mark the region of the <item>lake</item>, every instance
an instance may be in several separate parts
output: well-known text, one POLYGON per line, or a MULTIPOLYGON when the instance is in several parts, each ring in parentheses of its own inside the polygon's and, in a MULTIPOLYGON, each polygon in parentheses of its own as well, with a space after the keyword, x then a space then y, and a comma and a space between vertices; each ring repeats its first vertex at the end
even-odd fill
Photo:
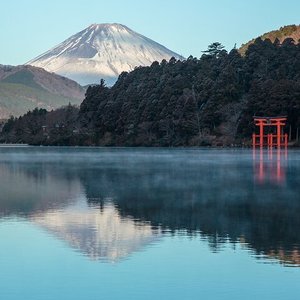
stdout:
POLYGON ((123 299, 299 299, 300 292, 300 150, 256 150, 192 149, 96 148, 0 147, 0 269, 0 299, 9 300, 26 299, 30 300, 123 299))

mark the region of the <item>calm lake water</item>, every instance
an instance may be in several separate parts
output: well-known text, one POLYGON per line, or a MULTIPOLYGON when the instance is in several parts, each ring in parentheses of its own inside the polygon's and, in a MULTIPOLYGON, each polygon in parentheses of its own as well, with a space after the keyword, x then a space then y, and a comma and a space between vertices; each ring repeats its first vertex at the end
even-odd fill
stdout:
POLYGON ((0 299, 6 300, 149 299, 300 299, 300 150, 270 151, 193 149, 112 149, 94 148, 0 147, 0 299))

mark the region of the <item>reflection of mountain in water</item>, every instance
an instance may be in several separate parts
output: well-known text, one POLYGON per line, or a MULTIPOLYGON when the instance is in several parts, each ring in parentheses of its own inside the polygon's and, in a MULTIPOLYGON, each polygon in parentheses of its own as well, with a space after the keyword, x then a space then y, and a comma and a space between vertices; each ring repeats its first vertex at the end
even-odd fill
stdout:
POLYGON ((56 207, 64 207, 83 193, 82 186, 79 180, 74 178, 71 180, 62 180, 54 173, 48 172, 49 168, 43 164, 37 165, 0 164, 0 216, 15 215, 26 215, 56 207))
POLYGON ((299 248, 295 247, 295 249, 291 251, 287 251, 283 249, 277 250, 278 251, 273 250, 267 253, 266 254, 268 258, 273 258, 280 261, 282 263, 286 265, 293 266, 300 266, 300 252, 299 248))
MULTIPOLYGON (((175 233, 183 230, 191 236, 199 233, 208 240, 214 251, 218 250, 224 241, 239 242, 255 252, 258 256, 265 255, 279 260, 285 263, 300 264, 300 203, 299 199, 300 189, 300 160, 294 159, 292 164, 286 163, 284 167, 285 181, 277 185, 275 180, 257 183, 253 171, 252 156, 250 152, 233 153, 206 151, 162 151, 104 150, 98 155, 79 159, 87 153, 83 151, 74 161, 61 160, 60 164, 54 163, 42 164, 35 161, 35 167, 20 164, 17 169, 13 164, 5 163, 7 172, 0 174, 12 181, 21 176, 24 180, 34 178, 42 186, 46 185, 54 187, 47 190, 47 199, 56 199, 57 189, 61 190, 60 204, 42 206, 35 204, 30 207, 40 207, 40 214, 33 213, 32 220, 64 239, 74 247, 93 257, 105 257, 112 259, 122 257, 154 240, 157 233, 166 229, 175 233), (91 206, 99 205, 99 211, 92 208, 81 210, 58 210, 68 204, 68 189, 74 194, 85 192, 85 197, 91 206), (54 213, 47 209, 58 208, 54 213), (40 178, 41 168, 44 175, 40 178)), ((7 211, 16 211, 9 203, 5 203, 7 211)), ((37 203, 41 196, 38 192, 32 199, 37 203)))
POLYGON ((125 257, 154 241, 157 240, 159 232, 157 230, 153 230, 149 224, 135 222, 130 218, 121 218, 117 210, 111 203, 105 206, 100 210, 96 209, 83 211, 74 209, 68 209, 64 211, 57 210, 34 215, 31 219, 33 222, 46 229, 70 244, 74 248, 79 250, 93 259, 102 259, 111 261, 115 261, 125 257))

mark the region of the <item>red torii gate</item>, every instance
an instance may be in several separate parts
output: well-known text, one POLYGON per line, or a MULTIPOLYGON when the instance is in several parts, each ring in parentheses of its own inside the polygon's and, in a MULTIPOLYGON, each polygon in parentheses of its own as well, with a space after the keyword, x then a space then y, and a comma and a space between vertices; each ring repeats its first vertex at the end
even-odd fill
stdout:
POLYGON ((279 148, 283 146, 287 147, 288 143, 288 135, 282 133, 282 129, 286 124, 287 118, 286 116, 274 117, 258 117, 254 116, 254 122, 256 126, 259 126, 259 134, 255 134, 254 132, 252 137, 253 143, 253 147, 259 146, 262 147, 266 146, 271 147, 275 146, 279 148), (269 127, 271 126, 275 126, 276 128, 276 133, 271 133, 265 134, 264 131, 264 127, 269 127))

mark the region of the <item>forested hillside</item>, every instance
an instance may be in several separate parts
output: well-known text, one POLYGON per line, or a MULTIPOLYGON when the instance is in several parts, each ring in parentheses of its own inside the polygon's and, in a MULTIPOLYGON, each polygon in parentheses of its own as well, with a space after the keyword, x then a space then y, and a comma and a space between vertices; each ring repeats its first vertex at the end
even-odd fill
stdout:
MULTIPOLYGON (((132 146, 185 146, 246 144, 250 142, 253 128, 252 115, 265 116, 287 115, 293 140, 296 136, 297 128, 300 127, 300 46, 291 39, 287 39, 283 42, 257 39, 248 49, 244 57, 235 49, 227 53, 219 43, 212 44, 199 59, 191 57, 184 61, 178 61, 173 58, 169 61, 155 62, 149 67, 138 68, 129 73, 122 73, 114 86, 109 89, 102 80, 99 85, 88 88, 85 99, 81 105, 75 122, 63 125, 71 128, 65 136, 55 137, 54 125, 48 124, 47 133, 42 134, 41 124, 37 125, 35 132, 25 136, 24 131, 36 117, 27 115, 18 119, 10 120, 9 125, 4 127, 1 140, 8 142, 19 142, 45 144, 62 144, 132 146)), ((60 123, 66 123, 63 116, 60 123)))
MULTIPOLYGON (((271 31, 264 34, 259 37, 263 40, 269 39, 272 43, 274 43, 276 39, 276 43, 282 43, 285 39, 289 38, 293 39, 295 43, 299 43, 300 37, 300 25, 294 25, 289 25, 281 27, 280 29, 271 31)), ((242 55, 245 54, 245 53, 249 46, 250 45, 254 43, 256 39, 252 39, 252 40, 245 44, 240 47, 239 51, 242 55)))

